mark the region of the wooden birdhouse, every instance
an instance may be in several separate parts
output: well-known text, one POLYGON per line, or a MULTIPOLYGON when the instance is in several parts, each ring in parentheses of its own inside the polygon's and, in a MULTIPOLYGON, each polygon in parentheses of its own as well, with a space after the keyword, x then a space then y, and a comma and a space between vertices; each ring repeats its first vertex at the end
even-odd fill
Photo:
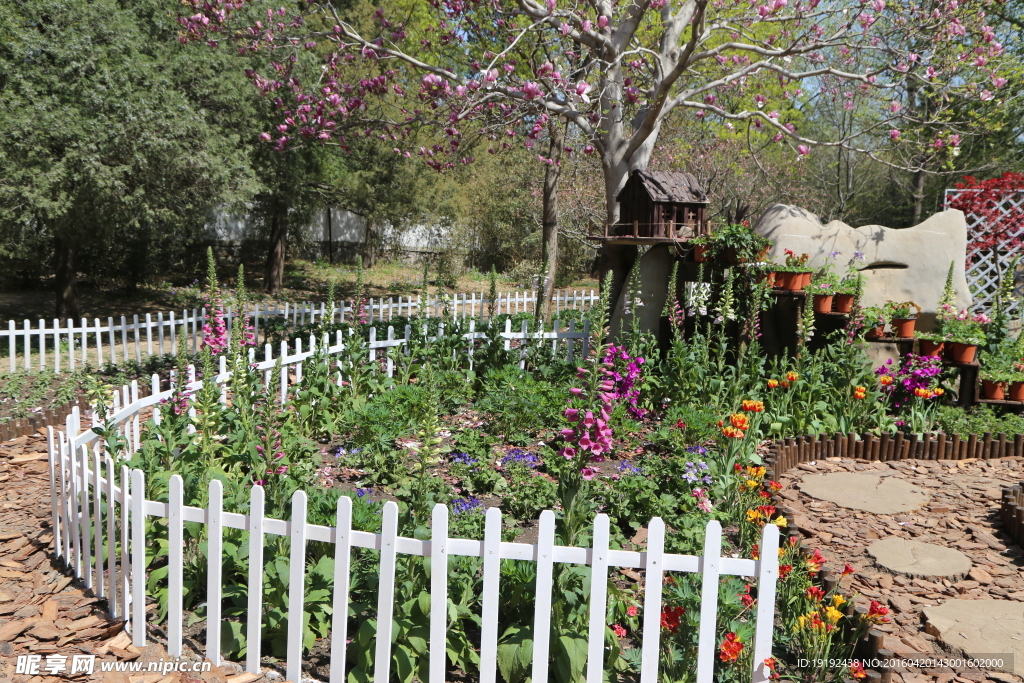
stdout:
POLYGON ((647 243, 685 241, 708 233, 706 214, 708 201, 695 176, 685 172, 649 171, 634 170, 617 197, 620 207, 620 222, 606 234, 606 239, 622 242, 637 240, 647 243))

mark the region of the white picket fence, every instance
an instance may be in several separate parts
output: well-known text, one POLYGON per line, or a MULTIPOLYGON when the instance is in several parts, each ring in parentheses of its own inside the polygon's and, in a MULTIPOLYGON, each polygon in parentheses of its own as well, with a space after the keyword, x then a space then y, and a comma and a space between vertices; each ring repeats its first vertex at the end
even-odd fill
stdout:
MULTIPOLYGON (((183 311, 179 314, 173 311, 114 318, 75 321, 54 319, 50 322, 40 319, 35 327, 26 318, 20 325, 13 320, 0 324, 0 353, 7 351, 7 362, 0 364, 0 372, 52 368, 56 373, 90 365, 100 367, 108 362, 115 364, 132 360, 138 363, 154 355, 163 355, 176 352, 179 335, 185 334, 187 347, 194 353, 198 351, 202 338, 202 329, 207 320, 207 310, 203 308, 183 311)), ((362 311, 369 322, 388 321, 401 316, 439 317, 446 314, 459 319, 491 318, 490 300, 481 293, 462 293, 444 297, 393 297, 386 299, 367 299, 362 311)), ((326 320, 333 322, 352 319, 354 302, 343 302, 330 312, 325 304, 307 303, 303 304, 253 308, 244 312, 252 321, 257 341, 267 341, 267 321, 281 319, 294 327, 326 320)), ((587 310, 600 299, 596 290, 558 290, 553 297, 554 318, 569 310, 587 310)), ((533 311, 537 293, 527 292, 499 293, 495 303, 493 315, 512 314, 533 311)), ((238 312, 228 308, 225 315, 229 329, 238 312)))
MULTIPOLYGON (((331 683, 344 682, 351 548, 365 548, 380 551, 376 649, 374 680, 389 681, 396 564, 398 554, 431 557, 429 665, 429 683, 443 683, 446 667, 447 559, 450 555, 483 558, 480 659, 482 683, 495 683, 499 627, 500 559, 513 559, 537 562, 532 678, 536 681, 548 680, 553 574, 554 562, 592 566, 586 678, 589 683, 602 683, 609 571, 614 567, 645 570, 641 683, 657 683, 664 572, 689 572, 703 575, 696 683, 712 683, 716 649, 715 636, 720 575, 756 577, 758 592, 751 675, 753 683, 768 682, 770 673, 764 662, 771 654, 779 539, 778 527, 767 524, 760 542, 760 560, 721 557, 722 526, 714 520, 707 525, 703 556, 664 553, 665 526, 660 518, 650 520, 645 552, 609 549, 609 517, 600 513, 594 520, 592 548, 555 546, 555 513, 541 513, 537 544, 501 542, 501 510, 487 510, 484 541, 448 538, 448 508, 435 505, 430 542, 397 536, 398 506, 385 503, 381 535, 351 529, 351 498, 339 498, 335 527, 307 524, 305 491, 294 493, 290 522, 264 517, 264 488, 252 486, 248 515, 224 511, 222 483, 211 480, 207 508, 185 507, 181 477, 170 478, 168 502, 145 500, 145 473, 118 463, 141 448, 140 418, 148 409, 159 422, 162 403, 173 397, 173 389, 160 391, 160 378, 153 376, 153 395, 140 398, 137 381, 121 389, 107 420, 117 425, 126 446, 125 452, 109 454, 95 431, 83 430, 77 408, 67 419, 65 432, 48 429, 54 551, 95 594, 107 600, 111 618, 129 620, 134 645, 141 647, 147 643, 146 547, 156 539, 146 536, 146 516, 168 520, 168 652, 172 657, 182 655, 184 522, 195 522, 206 525, 209 558, 222 558, 224 528, 248 531, 249 555, 246 670, 260 672, 260 633, 263 608, 263 550, 266 535, 288 536, 290 547, 286 677, 300 681, 306 543, 314 540, 335 545, 331 683)), ((217 626, 206 631, 206 657, 219 664, 223 561, 210 561, 206 589, 207 623, 217 626)), ((281 372, 282 401, 292 377, 298 380, 313 351, 299 352, 280 360, 295 372, 281 372)), ((267 359, 255 367, 266 374, 277 363, 267 359)), ((223 387, 231 377, 223 371, 214 380, 223 387)), ((345 353, 341 340, 330 353, 345 353)), ((189 383, 192 392, 202 387, 202 381, 189 383)), ((539 331, 537 340, 557 339, 539 331)))

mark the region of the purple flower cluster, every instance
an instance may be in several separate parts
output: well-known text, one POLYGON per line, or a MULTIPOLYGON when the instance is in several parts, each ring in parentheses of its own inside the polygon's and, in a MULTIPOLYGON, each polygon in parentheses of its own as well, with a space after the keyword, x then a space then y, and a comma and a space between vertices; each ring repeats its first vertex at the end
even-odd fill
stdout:
POLYGON ((206 320, 202 328, 203 335, 202 348, 209 348, 212 355, 218 355, 224 352, 228 345, 227 327, 224 315, 224 303, 219 289, 214 289, 206 295, 207 307, 207 312, 206 320))
POLYGON ((614 385, 610 392, 614 402, 626 401, 629 412, 637 419, 641 419, 645 416, 647 411, 636 405, 641 391, 635 386, 641 374, 640 366, 646 362, 643 357, 632 358, 624 347, 614 345, 609 345, 604 360, 605 366, 611 368, 609 375, 614 385))
POLYGON ((457 498, 452 501, 452 512, 457 515, 467 513, 479 511, 483 509, 483 503, 478 499, 472 497, 468 498, 457 498))
POLYGON ((942 372, 942 359, 938 357, 921 356, 912 353, 904 355, 898 367, 893 367, 893 359, 888 359, 885 364, 875 369, 875 374, 880 377, 888 376, 892 378, 892 382, 887 384, 883 383, 881 389, 893 402, 893 407, 898 408, 902 407, 915 398, 915 391, 919 389, 931 389, 937 376, 942 372))
POLYGON ((617 470, 620 475, 635 475, 639 476, 643 474, 641 469, 637 467, 627 460, 622 460, 618 466, 617 470))
POLYGON ((453 464, 471 465, 478 463, 478 460, 466 453, 462 452, 458 453, 452 453, 451 458, 453 464))
POLYGON ((355 491, 358 498, 368 497, 368 496, 372 495, 372 488, 356 488, 355 491))
POLYGON ((706 472, 710 469, 704 461, 699 462, 687 462, 682 476, 687 482, 692 483, 700 482, 706 484, 712 484, 712 477, 706 472))
POLYGON ((513 449, 505 456, 500 461, 502 465, 507 465, 511 463, 520 463, 532 469, 542 465, 540 458, 531 452, 520 449, 513 449))

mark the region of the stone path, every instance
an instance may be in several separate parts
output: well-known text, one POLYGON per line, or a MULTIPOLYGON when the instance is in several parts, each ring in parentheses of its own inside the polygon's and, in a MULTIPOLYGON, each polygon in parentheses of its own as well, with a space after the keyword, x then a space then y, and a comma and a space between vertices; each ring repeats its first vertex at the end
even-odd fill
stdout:
MULTIPOLYGON (((892 621, 879 627, 887 633, 883 647, 913 658, 926 654, 996 653, 993 647, 1009 648, 1015 656, 1015 673, 1024 674, 1024 552, 1001 532, 998 517, 1001 486, 1024 480, 1024 465, 1016 460, 863 462, 834 458, 797 466, 779 480, 786 486, 780 493, 781 503, 791 510, 790 521, 803 532, 806 546, 820 548, 834 570, 851 563, 858 571, 843 581, 844 591, 859 593, 858 603, 874 599, 890 606, 892 621), (842 481, 852 473, 866 489, 859 491, 842 481), (889 512, 869 512, 859 507, 889 512)), ((1019 676, 997 671, 926 671, 909 669, 892 674, 894 683, 1001 681, 1020 681, 1019 676)))
POLYGON ((891 572, 933 580, 937 577, 946 577, 954 581, 962 578, 972 569, 972 561, 963 553, 955 549, 939 545, 914 541, 895 536, 892 536, 873 542, 867 549, 868 555, 872 557, 877 565, 891 572))
POLYGON ((122 672, 99 673, 101 661, 140 662, 144 669, 149 662, 168 659, 162 644, 155 643, 141 651, 133 647, 122 623, 109 620, 104 602, 95 597, 58 562, 51 559, 52 536, 50 499, 45 435, 37 434, 0 443, 0 683, 43 683, 47 681, 101 681, 111 683, 263 683, 265 677, 242 673, 237 667, 225 666, 200 674, 175 673, 168 675, 141 673, 133 676, 122 672), (46 656, 65 657, 68 665, 75 655, 96 655, 95 672, 91 677, 81 673, 71 676, 66 669, 58 675, 46 675, 46 656), (43 656, 41 674, 33 676, 15 673, 17 656, 30 654, 43 656))

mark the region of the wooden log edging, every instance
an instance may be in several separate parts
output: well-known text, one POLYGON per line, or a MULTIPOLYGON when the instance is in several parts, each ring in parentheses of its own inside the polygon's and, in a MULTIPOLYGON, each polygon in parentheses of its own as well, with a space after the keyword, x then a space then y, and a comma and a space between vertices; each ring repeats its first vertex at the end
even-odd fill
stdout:
MULTIPOLYGON (((52 427, 63 430, 67 418, 76 406, 83 413, 91 408, 86 395, 80 395, 77 400, 33 414, 27 417, 0 423, 0 444, 21 437, 37 433, 41 429, 52 427)), ((145 397, 151 395, 151 389, 148 385, 140 384, 138 388, 138 397, 145 397)))
POLYGON ((994 459, 1010 457, 1024 457, 1024 434, 1008 435, 1004 433, 985 432, 984 434, 972 434, 964 440, 958 434, 950 435, 943 433, 905 436, 902 432, 895 435, 854 434, 814 435, 784 438, 773 443, 766 464, 776 479, 800 464, 833 457, 885 462, 905 459, 942 460, 994 459))
POLYGON ((1000 516, 1004 529, 1018 545, 1024 546, 1024 481, 1014 486, 1005 487, 1002 492, 1002 500, 1000 510, 1000 516))
POLYGON ((52 409, 48 409, 27 417, 0 423, 0 446, 4 442, 35 433, 40 429, 50 426, 57 428, 62 428, 67 417, 72 411, 77 406, 82 412, 90 407, 86 396, 81 396, 75 401, 66 403, 52 409))

